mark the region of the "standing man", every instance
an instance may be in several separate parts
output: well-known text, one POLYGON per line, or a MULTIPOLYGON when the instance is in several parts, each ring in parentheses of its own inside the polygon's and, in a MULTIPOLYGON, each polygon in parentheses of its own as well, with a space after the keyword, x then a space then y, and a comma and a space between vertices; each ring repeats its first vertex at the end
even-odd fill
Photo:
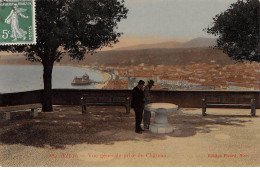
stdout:
POLYGON ((134 108, 135 114, 135 118, 136 122, 135 127, 135 132, 141 134, 142 134, 143 129, 142 131, 141 124, 143 115, 144 105, 144 91, 143 87, 145 83, 143 80, 141 80, 137 83, 139 84, 133 89, 132 94, 132 100, 131 107, 134 108))
MULTIPOLYGON (((148 83, 149 84, 145 86, 144 91, 144 105, 146 105, 150 103, 151 103, 151 94, 150 90, 152 87, 153 85, 154 87, 154 82, 153 80, 149 80, 148 83)), ((147 129, 148 131, 150 123, 151 113, 150 111, 144 110, 144 114, 143 121, 145 131, 147 129)))

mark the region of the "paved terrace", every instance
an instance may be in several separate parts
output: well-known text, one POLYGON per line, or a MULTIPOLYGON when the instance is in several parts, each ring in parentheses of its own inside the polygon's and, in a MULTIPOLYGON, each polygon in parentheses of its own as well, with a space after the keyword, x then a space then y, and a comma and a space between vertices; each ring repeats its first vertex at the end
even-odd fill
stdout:
MULTIPOLYGON (((90 107, 88 114, 82 115, 80 106, 55 106, 53 113, 46 113, 40 112, 38 118, 30 119, 28 112, 20 112, 10 121, 5 121, 1 118, 0 145, 0 166, 97 166, 232 166, 236 167, 241 166, 260 166, 260 121, 259 117, 250 117, 250 109, 207 109, 208 117, 201 117, 201 109, 185 108, 177 114, 169 115, 169 123, 174 126, 175 130, 172 134, 162 135, 156 135, 146 131, 142 134, 138 134, 134 133, 134 113, 132 109, 130 114, 126 116, 124 107, 90 107)), ((258 109, 255 115, 260 115, 260 109, 258 109)))

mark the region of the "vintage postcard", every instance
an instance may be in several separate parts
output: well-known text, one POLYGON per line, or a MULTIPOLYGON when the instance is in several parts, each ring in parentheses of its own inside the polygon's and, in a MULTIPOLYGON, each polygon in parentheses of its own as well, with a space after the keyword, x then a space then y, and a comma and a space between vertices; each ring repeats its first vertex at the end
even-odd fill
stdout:
POLYGON ((7 167, 260 167, 260 118, 260 40, 260 2, 255 0, 49 0, 0 0, 0 167, 7 167))

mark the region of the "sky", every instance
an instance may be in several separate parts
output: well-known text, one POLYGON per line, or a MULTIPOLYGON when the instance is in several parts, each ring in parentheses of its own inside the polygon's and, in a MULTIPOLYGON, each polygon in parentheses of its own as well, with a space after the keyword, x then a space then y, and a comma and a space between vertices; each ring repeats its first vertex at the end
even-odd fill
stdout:
POLYGON ((116 44, 114 48, 129 46, 140 44, 148 44, 160 42, 171 41, 179 41, 183 42, 199 37, 213 37, 202 30, 213 22, 212 18, 216 15, 226 10, 230 5, 238 0, 125 0, 125 6, 129 9, 128 18, 123 20, 117 25, 119 26, 118 31, 124 33, 120 39, 120 43, 116 44))

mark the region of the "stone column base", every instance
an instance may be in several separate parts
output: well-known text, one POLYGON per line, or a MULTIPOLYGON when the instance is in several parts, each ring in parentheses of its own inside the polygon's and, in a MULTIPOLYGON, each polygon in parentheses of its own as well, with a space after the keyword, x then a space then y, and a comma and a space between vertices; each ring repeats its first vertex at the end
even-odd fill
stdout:
POLYGON ((173 127, 171 125, 167 124, 159 124, 153 123, 155 124, 151 124, 149 127, 150 132, 157 134, 161 134, 172 133, 173 131, 173 127))

